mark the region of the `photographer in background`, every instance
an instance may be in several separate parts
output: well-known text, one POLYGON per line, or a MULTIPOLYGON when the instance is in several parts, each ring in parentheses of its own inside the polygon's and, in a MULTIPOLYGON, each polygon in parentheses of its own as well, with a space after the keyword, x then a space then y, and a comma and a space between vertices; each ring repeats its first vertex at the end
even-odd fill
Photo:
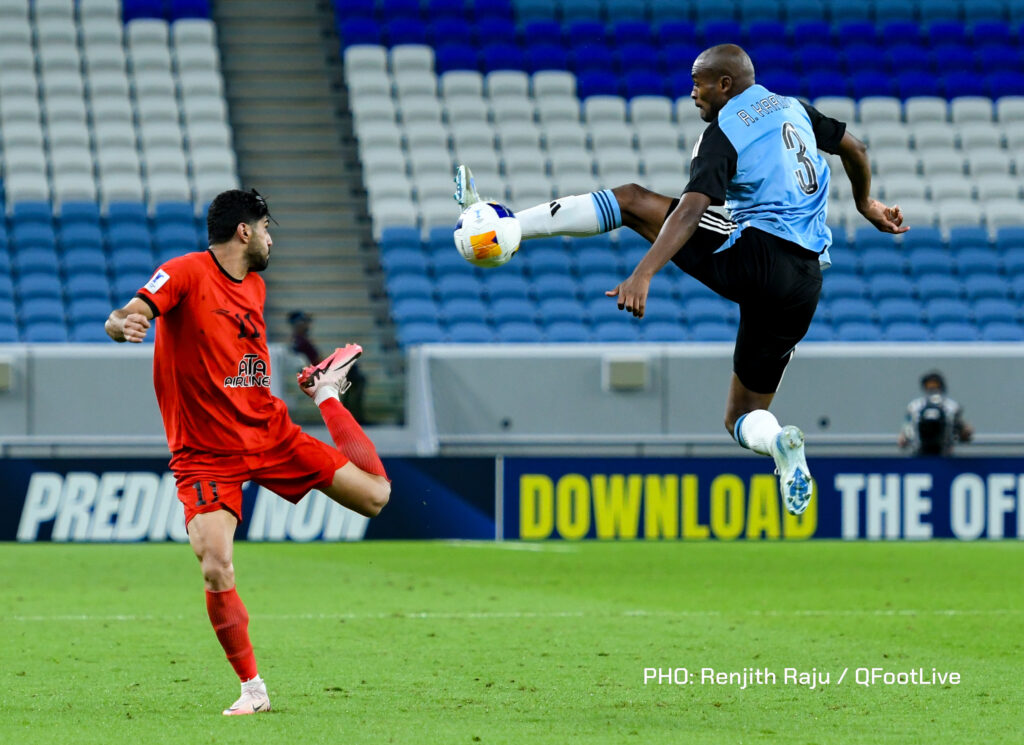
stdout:
MULTIPOLYGON (((313 317, 309 314, 300 310, 296 310, 289 313, 287 318, 292 330, 290 345, 291 351, 296 354, 307 358, 310 364, 315 365, 322 361, 322 356, 316 346, 309 337, 313 317)), ((359 424, 366 424, 364 405, 365 390, 367 382, 357 363, 350 367, 347 377, 348 381, 351 385, 341 398, 343 403, 359 424)))
POLYGON ((898 443, 901 449, 912 447, 914 455, 927 456, 951 456, 955 442, 970 442, 974 429, 963 420, 961 405, 946 395, 945 380, 939 372, 933 371, 922 376, 921 385, 924 395, 913 400, 908 405, 904 427, 898 437, 898 443))

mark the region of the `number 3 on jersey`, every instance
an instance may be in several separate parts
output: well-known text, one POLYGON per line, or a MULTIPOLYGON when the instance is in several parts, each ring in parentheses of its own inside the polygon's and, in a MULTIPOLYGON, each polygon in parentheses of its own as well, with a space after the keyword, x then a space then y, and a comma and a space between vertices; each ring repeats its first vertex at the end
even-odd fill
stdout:
POLYGON ((801 167, 794 171, 801 190, 804 194, 811 195, 816 193, 819 187, 818 176, 813 163, 806 155, 807 150, 794 125, 790 122, 785 122, 782 129, 782 136, 787 150, 797 149, 796 158, 801 167))

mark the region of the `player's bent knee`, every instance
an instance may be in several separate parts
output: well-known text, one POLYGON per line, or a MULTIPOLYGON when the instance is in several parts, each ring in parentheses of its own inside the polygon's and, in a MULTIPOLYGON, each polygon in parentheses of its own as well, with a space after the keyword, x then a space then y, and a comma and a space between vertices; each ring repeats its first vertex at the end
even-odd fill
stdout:
POLYGON ((209 588, 215 590, 231 589, 235 583, 233 565, 231 561, 220 556, 205 556, 200 560, 204 581, 209 588))

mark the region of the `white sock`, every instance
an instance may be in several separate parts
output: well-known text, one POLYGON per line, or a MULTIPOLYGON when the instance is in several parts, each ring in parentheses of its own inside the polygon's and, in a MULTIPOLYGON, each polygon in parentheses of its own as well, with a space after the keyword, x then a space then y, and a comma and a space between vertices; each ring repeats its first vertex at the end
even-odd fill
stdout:
POLYGON ((743 415, 736 421, 734 428, 734 437, 741 446, 763 455, 771 455, 771 444, 780 431, 781 427, 774 415, 767 410, 755 410, 743 415))
POLYGON ((610 189, 585 194, 562 197, 515 213, 521 225, 523 239, 560 235, 583 237, 594 235, 612 230, 621 226, 622 222, 621 214, 616 198, 610 189))
POLYGON ((333 386, 323 385, 319 387, 314 396, 314 402, 319 407, 321 403, 331 398, 335 399, 339 399, 339 390, 333 386))

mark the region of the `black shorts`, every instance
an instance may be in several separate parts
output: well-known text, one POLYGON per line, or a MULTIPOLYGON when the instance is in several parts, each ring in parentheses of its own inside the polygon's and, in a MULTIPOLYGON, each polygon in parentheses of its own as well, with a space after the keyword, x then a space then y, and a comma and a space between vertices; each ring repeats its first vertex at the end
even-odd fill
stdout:
POLYGON ((740 316, 732 368, 742 384, 751 391, 764 394, 776 392, 794 348, 807 332, 817 306, 822 284, 822 277, 817 254, 798 245, 758 229, 746 227, 731 247, 719 253, 713 253, 726 241, 727 233, 701 226, 690 240, 672 259, 675 264, 715 292, 739 305, 740 316))

